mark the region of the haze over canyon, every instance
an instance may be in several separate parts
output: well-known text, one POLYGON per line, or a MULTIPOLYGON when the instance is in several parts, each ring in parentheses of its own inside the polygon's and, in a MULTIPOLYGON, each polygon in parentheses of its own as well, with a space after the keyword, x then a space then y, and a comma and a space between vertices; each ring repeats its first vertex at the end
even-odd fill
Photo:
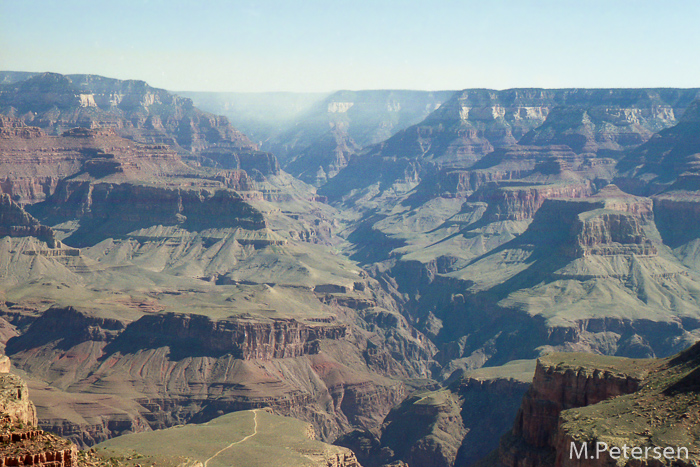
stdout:
POLYGON ((386 90, 251 94, 166 91, 137 80, 120 80, 94 75, 4 71, 0 73, 0 331, 3 428, 2 465, 333 466, 509 466, 697 465, 700 458, 700 161, 700 88, 386 90), (572 458, 570 448, 599 441, 611 446, 687 447, 688 456, 665 459, 572 458))

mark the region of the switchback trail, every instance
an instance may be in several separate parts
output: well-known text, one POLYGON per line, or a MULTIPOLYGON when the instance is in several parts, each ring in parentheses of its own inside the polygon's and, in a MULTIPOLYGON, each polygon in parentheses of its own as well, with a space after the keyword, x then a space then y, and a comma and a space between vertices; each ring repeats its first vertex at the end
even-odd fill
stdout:
POLYGON ((208 462, 216 457, 223 452, 236 445, 244 442, 251 438, 257 434, 257 410, 253 410, 254 416, 254 428, 253 433, 249 435, 238 441, 234 442, 223 448, 217 452, 205 461, 203 467, 207 467, 208 462))

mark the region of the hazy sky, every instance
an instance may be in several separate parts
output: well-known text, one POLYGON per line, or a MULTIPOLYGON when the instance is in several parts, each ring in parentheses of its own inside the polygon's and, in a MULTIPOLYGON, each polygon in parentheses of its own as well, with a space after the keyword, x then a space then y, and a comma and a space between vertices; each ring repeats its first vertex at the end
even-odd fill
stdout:
POLYGON ((0 69, 95 74, 124 79, 144 79, 152 85, 173 90, 208 91, 328 91, 342 89, 438 89, 534 87, 700 87, 700 0, 501 0, 463 1, 395 0, 258 0, 254 1, 192 0, 0 0, 0 69))

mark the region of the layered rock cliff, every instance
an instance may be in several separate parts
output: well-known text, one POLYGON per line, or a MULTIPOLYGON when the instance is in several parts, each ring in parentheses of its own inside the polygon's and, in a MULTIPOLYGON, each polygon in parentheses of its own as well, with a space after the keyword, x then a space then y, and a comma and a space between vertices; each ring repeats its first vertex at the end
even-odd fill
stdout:
MULTIPOLYGON (((59 136, 49 136, 41 132, 29 138, 13 135, 0 139, 0 163, 5 173, 4 178, 0 177, 0 189, 21 204, 33 204, 44 200, 55 192, 59 182, 69 177, 75 177, 90 180, 108 178, 121 181, 136 180, 153 183, 156 179, 176 180, 181 177, 203 177, 184 163, 176 153, 166 145, 151 145, 139 144, 116 135, 113 129, 96 129, 74 128, 64 132, 59 136)), ((248 190, 251 184, 244 181, 231 188, 248 190)), ((16 120, 21 128, 31 128, 16 120)))
POLYGON ((614 155, 643 144, 655 133, 676 123, 676 116, 672 105, 649 93, 645 95, 645 91, 640 90, 639 101, 629 106, 606 102, 602 105, 596 105, 596 98, 580 106, 563 106, 553 108, 544 123, 527 134, 520 140, 520 144, 533 145, 544 145, 559 144, 568 146, 577 153, 597 153, 601 155, 614 155))
POLYGON ((414 188, 405 186, 406 180, 405 173, 414 171, 417 181, 430 177, 434 170, 444 168, 466 168, 495 149, 512 146, 520 141, 525 145, 565 145, 578 153, 619 154, 623 150, 645 142, 656 132, 675 124, 677 119, 697 96, 697 90, 632 89, 598 90, 564 89, 560 90, 530 89, 516 89, 501 91, 467 89, 456 94, 419 124, 409 127, 393 136, 380 145, 367 149, 322 190, 331 200, 340 200, 354 190, 368 190, 377 183, 386 190, 393 185, 393 190, 414 188), (547 125, 546 121, 553 109, 557 109, 547 125), (541 132, 527 133, 541 127, 541 132))
POLYGON ((484 202, 489 204, 482 218, 484 221, 491 222, 510 220, 520 221, 532 218, 547 198, 582 198, 590 195, 592 191, 590 184, 586 182, 573 180, 569 183, 545 184, 530 186, 518 186, 518 184, 489 187, 479 191, 468 199, 473 202, 484 202))
POLYGON ((216 228, 241 228, 255 230, 267 227, 263 214, 249 204, 235 191, 223 189, 207 189, 167 188, 155 186, 145 186, 128 183, 95 183, 79 181, 63 181, 57 185, 55 193, 43 203, 31 208, 38 216, 54 222, 71 219, 82 219, 81 227, 65 240, 74 247, 94 244, 106 238, 119 236, 154 225, 177 226, 195 231, 216 228))
POLYGON ((595 195, 578 201, 568 200, 549 200, 538 212, 538 220, 532 224, 528 234, 542 242, 554 241, 560 244, 563 253, 573 256, 629 254, 648 255, 655 255, 657 250, 645 233, 644 226, 653 220, 653 204, 650 199, 631 196, 621 192, 615 185, 609 185, 595 195))
POLYGON ((37 419, 36 410, 33 404, 29 399, 27 384, 18 376, 8 373, 10 366, 9 359, 3 355, 0 360, 1 364, 0 371, 0 466, 35 465, 41 467, 75 467, 80 465, 76 446, 72 443, 37 428, 37 419))
POLYGON ((90 128, 101 127, 113 128, 119 133, 149 144, 174 143, 190 151, 197 151, 212 143, 223 141, 237 142, 241 147, 254 147, 246 137, 232 128, 226 119, 208 114, 195 108, 190 99, 181 98, 164 90, 152 88, 142 81, 132 80, 123 81, 92 75, 73 75, 67 76, 54 73, 42 73, 19 82, 3 85, 0 91, 0 108, 4 113, 9 110, 29 120, 25 122, 43 128, 50 133, 57 135, 68 129, 78 126, 90 128))
MULTIPOLYGON (((190 99, 180 97, 161 89, 152 88, 143 81, 131 80, 119 80, 92 75, 74 75, 66 76, 54 73, 43 73, 31 76, 24 80, 0 85, 0 112, 15 117, 20 117, 26 124, 41 128, 47 133, 58 136, 75 127, 94 129, 110 128, 118 135, 147 145, 168 145, 200 164, 245 170, 249 172, 256 170, 265 175, 279 172, 279 166, 274 155, 262 152, 244 135, 232 127, 226 118, 204 112, 195 107, 190 99)), ((15 129, 10 132, 27 138, 29 129, 15 129)))
POLYGON ((630 360, 579 354, 553 354, 539 360, 533 384, 525 397, 512 431, 502 438, 498 457, 501 466, 518 466, 681 465, 693 465, 700 456, 700 438, 694 429, 698 387, 694 377, 698 363, 698 344, 675 357, 662 360, 630 360))
POLYGON ((85 409, 99 412, 111 407, 121 407, 103 427, 61 422, 55 416, 42 418, 42 423, 81 443, 90 444, 120 432, 162 428, 188 422, 204 422, 223 413, 265 407, 312 422, 320 436, 327 440, 352 427, 375 428, 389 409, 405 396, 404 384, 367 371, 351 352, 358 352, 349 341, 353 339, 346 325, 319 322, 303 323, 287 319, 255 319, 244 317, 214 320, 204 316, 165 313, 145 316, 130 323, 68 308, 52 308, 36 319, 22 335, 9 341, 7 349, 18 366, 35 378, 48 380, 59 392, 69 390, 61 399, 71 400, 70 395, 80 390, 90 394, 101 386, 116 398, 104 408, 87 396, 85 409), (54 355, 53 362, 47 367, 37 355, 54 355), (344 364, 344 360, 355 363, 356 369, 344 364), (73 358, 80 359, 76 367, 73 358))
POLYGON ((49 227, 43 225, 18 205, 11 200, 10 195, 4 193, 0 195, 0 236, 21 237, 25 237, 30 236, 35 237, 42 241, 46 242, 49 248, 53 248, 61 244, 55 237, 54 231, 49 227))

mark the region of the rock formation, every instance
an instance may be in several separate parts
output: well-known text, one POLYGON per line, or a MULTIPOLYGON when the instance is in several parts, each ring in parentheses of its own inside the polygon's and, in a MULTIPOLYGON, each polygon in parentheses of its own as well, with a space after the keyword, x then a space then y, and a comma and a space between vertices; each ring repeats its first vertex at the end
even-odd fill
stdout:
POLYGON ((271 154, 258 151, 256 146, 244 135, 232 127, 226 118, 206 113, 194 107, 191 100, 151 87, 143 81, 130 80, 124 81, 92 75, 74 75, 66 76, 54 73, 45 73, 32 76, 25 80, 0 85, 0 112, 22 118, 26 124, 41 128, 49 134, 60 135, 65 131, 77 127, 92 129, 110 128, 119 135, 143 144, 172 146, 196 160, 204 160, 206 164, 219 165, 225 168, 239 168, 238 160, 245 159, 246 171, 256 168, 265 174, 278 168, 276 160, 271 154), (217 155, 212 159, 205 156, 204 151, 217 155), (258 169, 256 164, 262 159, 262 165, 258 169))
POLYGON ((15 375, 9 373, 9 359, 3 355, 0 371, 0 466, 35 465, 41 467, 74 467, 79 465, 76 446, 72 443, 37 428, 37 419, 35 407, 29 399, 27 385, 22 379, 15 375))
MULTIPOLYGON (((525 384, 517 379, 474 375, 516 359, 533 359, 554 351, 578 350, 629 357, 666 356, 696 341, 699 328, 700 227, 695 168, 697 90, 463 90, 439 106, 436 95, 385 92, 334 94, 319 110, 271 144, 285 145, 291 171, 316 185, 325 184, 319 191, 282 171, 275 155, 262 151, 223 119, 196 109, 190 101, 139 82, 75 75, 7 75, 0 90, 0 340, 36 395, 40 424, 87 446, 119 435, 211 421, 236 411, 254 418, 264 408, 308 422, 319 438, 357 448, 360 463, 462 466, 480 458, 510 422, 525 384), (409 124, 406 115, 428 115, 422 122, 409 124)), ((517 424, 511 451, 525 442, 546 450, 561 442, 556 414, 624 390, 617 376, 559 373, 541 368, 517 424), (542 380, 565 388, 549 394, 542 380), (561 394, 558 404, 540 403, 561 394)), ((308 459, 335 466, 357 462, 347 451, 324 447, 308 459)))
POLYGON ((383 465, 442 466, 469 465, 497 447, 496 439, 510 428, 512 419, 515 417, 519 402, 531 379, 534 362, 517 362, 498 368, 484 369, 453 375, 444 389, 418 390, 391 411, 385 419, 379 437, 369 432, 355 431, 342 436, 335 443, 353 449, 364 467, 373 467, 383 465))
POLYGON ((338 174, 362 148, 381 142, 404 128, 419 122, 451 96, 451 91, 432 92, 416 91, 338 91, 317 103, 291 125, 286 125, 283 130, 267 136, 263 144, 285 161, 285 170, 302 180, 317 186, 321 186, 338 174))
POLYGON ((395 191, 408 191, 414 187, 416 182, 431 176, 437 170, 448 168, 466 168, 495 149, 512 146, 520 141, 523 145, 572 145, 575 153, 600 152, 599 156, 605 156, 645 142, 656 132, 676 123, 676 115, 681 115, 697 95, 697 90, 642 90, 516 89, 501 91, 467 89, 457 93, 423 121, 396 134, 384 142, 365 150, 342 172, 321 191, 332 200, 341 200, 351 192, 359 190, 370 193, 378 182, 382 192, 391 187, 395 191), (553 109, 552 121, 545 122, 553 109))
POLYGON ((56 238, 53 230, 49 227, 43 225, 18 205, 11 200, 10 195, 4 193, 0 195, 0 236, 21 237, 26 237, 30 236, 35 237, 45 242, 49 248, 54 248, 60 244, 56 238))
POLYGON ((671 448, 674 465, 693 465, 699 458, 697 426, 697 387, 698 344, 674 357, 661 360, 631 360, 580 354, 553 354, 539 360, 532 385, 525 397, 512 431, 502 438, 498 454, 499 465, 512 466, 536 466, 613 465, 617 459, 617 465, 665 465, 672 459, 657 457, 654 448, 671 448), (600 449, 598 443, 605 443, 606 449, 600 449), (591 450, 584 454, 584 446, 591 450), (679 452, 678 447, 687 448, 679 452))
POLYGON ((85 246, 113 236, 119 236, 153 225, 171 226, 175 225, 197 231, 215 228, 243 228, 253 230, 263 229, 267 225, 261 213, 248 203, 235 191, 221 189, 217 190, 153 187, 122 183, 118 184, 68 181, 59 183, 53 196, 40 206, 34 206, 34 212, 47 219, 67 218, 83 220, 83 224, 70 238, 75 246, 85 246))
POLYGON ((644 144, 628 152, 618 165, 619 177, 618 183, 629 192, 648 195, 657 193, 668 187, 681 176, 687 173, 697 174, 700 167, 698 157, 700 146, 700 100, 695 100, 684 112, 676 125, 660 132, 644 144))

